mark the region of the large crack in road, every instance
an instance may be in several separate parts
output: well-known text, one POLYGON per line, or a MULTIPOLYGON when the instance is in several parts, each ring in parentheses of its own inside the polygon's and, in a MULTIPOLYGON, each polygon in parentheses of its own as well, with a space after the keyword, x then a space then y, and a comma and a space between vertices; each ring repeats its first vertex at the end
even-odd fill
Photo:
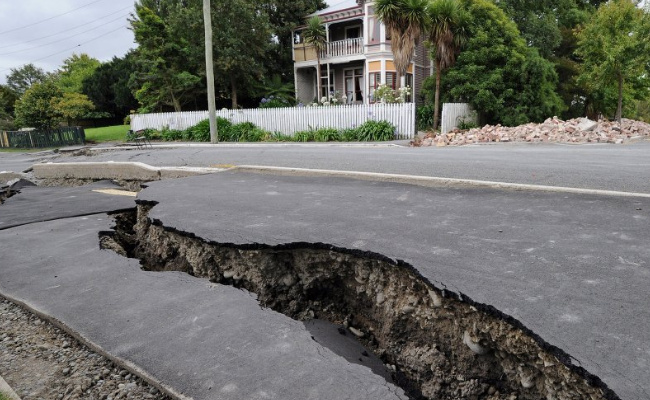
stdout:
POLYGON ((549 344, 511 317, 490 306, 474 302, 469 297, 436 287, 408 264, 390 259, 379 254, 341 248, 319 243, 294 243, 277 246, 257 245, 238 245, 210 242, 192 234, 165 227, 162 222, 148 217, 156 202, 139 201, 136 210, 114 214, 116 224, 113 231, 100 233, 100 246, 127 257, 139 259, 143 269, 154 271, 182 271, 218 284, 230 285, 255 293, 260 304, 297 320, 321 319, 341 325, 343 333, 353 335, 391 368, 393 381, 416 399, 560 400, 581 399, 620 399, 599 378, 571 362, 571 356, 549 344))

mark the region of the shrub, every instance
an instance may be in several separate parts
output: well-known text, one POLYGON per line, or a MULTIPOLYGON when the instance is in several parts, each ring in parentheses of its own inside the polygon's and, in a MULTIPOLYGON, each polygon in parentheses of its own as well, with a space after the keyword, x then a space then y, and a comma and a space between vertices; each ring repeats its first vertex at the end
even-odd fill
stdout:
POLYGON ((341 141, 341 136, 338 129, 333 128, 321 128, 313 132, 314 140, 318 142, 341 141))
POLYGON ((186 136, 189 140, 203 142, 210 142, 210 127, 209 120, 207 119, 201 121, 192 127, 188 128, 186 136))
POLYGON ((271 133, 267 139, 267 140, 271 141, 284 142, 294 141, 294 137, 290 135, 287 135, 281 132, 277 131, 272 133, 271 133))
POLYGON ((434 105, 424 105, 416 107, 416 122, 418 130, 425 130, 433 128, 434 118, 434 105))
POLYGON ((383 141, 394 140, 396 129, 392 124, 384 120, 381 121, 369 120, 363 124, 356 128, 356 140, 361 141, 383 141))
POLYGON ((254 124, 249 122, 244 122, 238 124, 232 125, 231 130, 231 134, 232 140, 236 141, 257 142, 267 140, 271 135, 270 133, 258 127, 254 124))
POLYGON ((217 117, 217 128, 219 141, 232 141, 232 123, 226 119, 221 117, 217 117))
POLYGON ((183 131, 181 130, 170 129, 166 126, 160 133, 162 140, 167 141, 172 141, 181 140, 183 136, 183 131))
POLYGON ((303 142, 314 141, 314 130, 308 130, 306 131, 301 131, 295 132, 293 136, 293 140, 297 142, 303 142))

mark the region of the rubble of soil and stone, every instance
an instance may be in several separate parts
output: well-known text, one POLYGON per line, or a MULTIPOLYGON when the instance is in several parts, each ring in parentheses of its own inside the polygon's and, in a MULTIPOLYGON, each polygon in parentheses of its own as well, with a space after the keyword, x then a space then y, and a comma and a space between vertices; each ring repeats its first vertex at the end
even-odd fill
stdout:
POLYGON ((170 400, 170 398, 132 373, 116 365, 104 357, 95 353, 58 328, 6 300, 0 300, 0 374, 20 397, 24 400, 52 399, 57 400, 110 400, 127 399, 140 400, 151 399, 170 400))
POLYGON ((354 251, 323 244, 300 244, 277 246, 241 246, 215 243, 163 226, 161 222, 150 218, 149 213, 155 203, 139 201, 137 211, 116 214, 114 231, 100 233, 100 248, 112 250, 124 256, 139 259, 144 270, 179 271, 207 279, 216 284, 231 285, 255 293, 260 304, 297 320, 321 319, 342 326, 382 360, 392 372, 392 379, 414 399, 459 400, 579 400, 616 400, 620 399, 596 377, 572 363, 569 355, 547 343, 512 318, 489 306, 475 303, 468 298, 434 286, 410 266, 373 253, 354 251))
POLYGON ((482 143, 492 143, 496 142, 505 143, 511 142, 534 143, 568 143, 573 144, 598 143, 621 144, 635 140, 650 138, 650 124, 644 122, 627 119, 622 119, 621 125, 615 122, 605 120, 595 121, 585 118, 572 119, 565 121, 553 116, 542 123, 531 123, 514 127, 506 127, 499 125, 486 125, 482 127, 465 130, 456 129, 446 134, 427 133, 423 138, 418 137, 411 142, 411 146, 419 147, 434 146, 440 147, 482 143))

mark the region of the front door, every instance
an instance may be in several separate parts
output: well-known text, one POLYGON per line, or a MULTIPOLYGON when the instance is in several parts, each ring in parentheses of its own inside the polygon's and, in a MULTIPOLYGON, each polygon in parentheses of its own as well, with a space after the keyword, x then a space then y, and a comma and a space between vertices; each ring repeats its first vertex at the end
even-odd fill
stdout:
POLYGON ((363 72, 363 68, 357 68, 355 69, 348 69, 344 70, 345 80, 345 90, 347 98, 348 103, 354 104, 355 103, 363 103, 364 99, 363 93, 364 83, 363 72))

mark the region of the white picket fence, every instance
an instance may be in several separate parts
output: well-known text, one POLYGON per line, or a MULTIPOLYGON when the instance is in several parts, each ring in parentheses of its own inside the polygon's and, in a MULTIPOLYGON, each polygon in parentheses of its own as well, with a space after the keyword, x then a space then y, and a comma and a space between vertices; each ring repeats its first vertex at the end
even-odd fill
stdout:
POLYGON ((469 104, 465 103, 444 103, 442 108, 441 125, 441 133, 447 133, 457 127, 460 121, 463 121, 477 123, 477 117, 475 112, 471 109, 469 104))
MULTIPOLYGON (((280 132, 287 135, 291 135, 298 131, 322 128, 333 128, 342 129, 356 127, 369 120, 385 120, 396 126, 396 139, 412 139, 415 132, 415 104, 411 103, 396 104, 347 105, 324 107, 298 107, 259 109, 223 110, 217 111, 217 117, 226 118, 233 123, 250 122, 261 128, 273 132, 280 132)), ((135 131, 142 129, 155 129, 160 130, 166 127, 170 129, 184 130, 208 118, 208 111, 191 111, 187 112, 157 113, 153 114, 135 114, 131 116, 131 129, 135 131)))

